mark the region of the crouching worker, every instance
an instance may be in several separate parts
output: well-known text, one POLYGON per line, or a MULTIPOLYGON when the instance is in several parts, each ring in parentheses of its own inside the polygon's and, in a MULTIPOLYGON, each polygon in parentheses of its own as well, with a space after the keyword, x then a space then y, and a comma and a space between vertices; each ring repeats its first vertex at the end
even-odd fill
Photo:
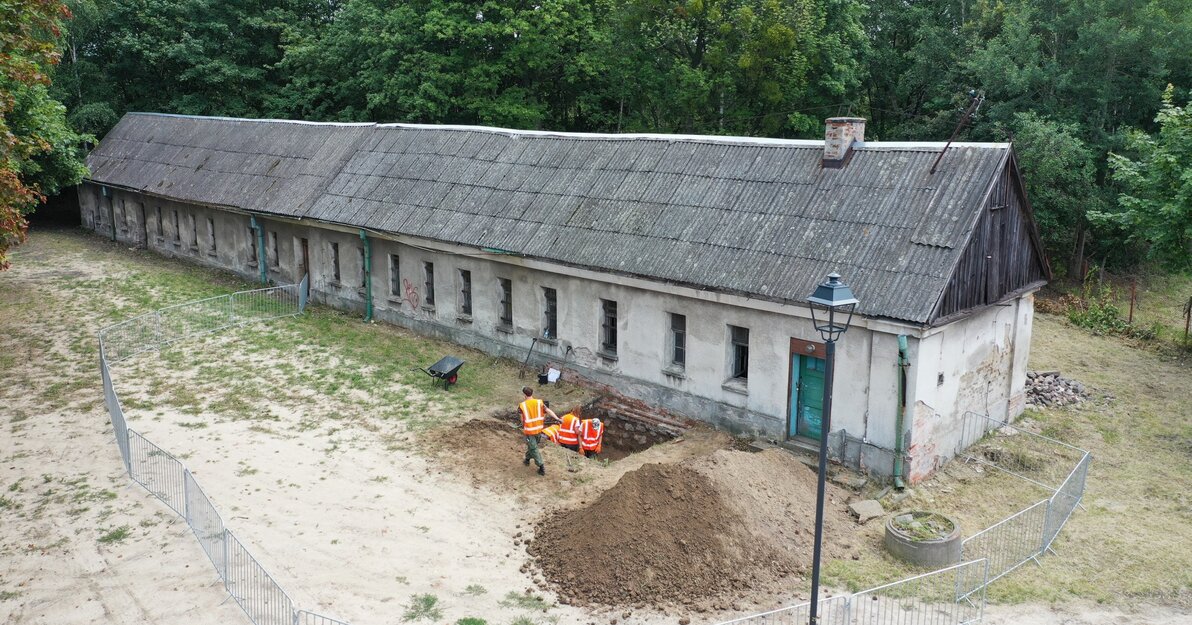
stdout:
POLYGON ((538 439, 544 428, 545 416, 549 415, 553 419, 557 421, 558 417, 540 400, 533 398, 533 390, 527 386, 522 388, 524 399, 519 406, 519 410, 526 443, 526 449, 523 464, 528 466, 533 459, 538 467, 538 475, 545 475, 544 461, 538 446, 538 439))
POLYGON ((602 448, 602 442, 604 431, 604 427, 601 421, 597 418, 583 420, 580 425, 580 439, 579 444, 584 456, 590 458, 600 453, 602 448))
POLYGON ((567 413, 562 418, 561 423, 557 428, 556 435, 551 440, 561 446, 577 453, 580 453, 580 440, 581 422, 578 416, 573 413, 567 413))

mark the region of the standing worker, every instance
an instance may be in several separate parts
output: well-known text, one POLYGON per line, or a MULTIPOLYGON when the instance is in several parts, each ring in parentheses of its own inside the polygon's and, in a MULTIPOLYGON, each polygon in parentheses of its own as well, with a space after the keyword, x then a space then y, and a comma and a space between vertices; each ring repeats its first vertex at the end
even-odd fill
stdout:
POLYGON ((580 447, 584 456, 588 458, 595 456, 601 452, 604 427, 601 421, 597 418, 582 420, 580 427, 580 447))
POLYGON ((550 408, 546 407, 543 401, 533 398, 533 390, 527 386, 522 389, 524 400, 519 406, 519 410, 526 442, 526 452, 524 457, 523 464, 528 466, 532 458, 536 462, 539 475, 545 475, 544 461, 538 446, 538 438, 544 428, 544 419, 547 414, 557 422, 558 418, 550 408))

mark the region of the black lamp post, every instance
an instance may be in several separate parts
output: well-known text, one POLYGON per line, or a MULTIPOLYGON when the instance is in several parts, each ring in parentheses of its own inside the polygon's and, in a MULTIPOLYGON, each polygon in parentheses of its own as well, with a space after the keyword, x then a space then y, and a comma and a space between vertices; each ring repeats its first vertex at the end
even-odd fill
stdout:
POLYGON ((811 311, 814 326, 825 342, 826 350, 824 393, 822 410, 820 446, 818 463, 817 496, 809 625, 816 625, 818 618, 818 600, 827 462, 828 436, 831 430, 831 406, 834 365, 835 343, 848 328, 858 301, 853 295, 850 288, 840 280, 840 275, 833 271, 825 282, 821 283, 807 300, 811 311))

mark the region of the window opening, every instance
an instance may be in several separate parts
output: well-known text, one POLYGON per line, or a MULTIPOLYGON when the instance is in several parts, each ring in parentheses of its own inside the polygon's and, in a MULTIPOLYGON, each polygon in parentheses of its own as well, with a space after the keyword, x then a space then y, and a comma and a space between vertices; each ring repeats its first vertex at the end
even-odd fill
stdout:
POLYGON ((685 368, 686 350, 686 316, 681 314, 674 313, 670 313, 670 330, 671 364, 676 367, 685 368))
POLYGON ((616 354, 617 350, 617 301, 601 299, 602 309, 601 340, 600 344, 602 351, 611 354, 616 354))
POLYGON ((511 326, 513 322, 512 311, 512 289, 511 280, 506 278, 498 278, 501 291, 500 304, 500 311, 499 321, 501 325, 507 326, 511 326))
POLYGON ((746 380, 748 376, 749 332, 747 328, 739 327, 730 325, 731 349, 731 378, 737 379, 746 380))
POLYGON ((543 291, 545 300, 544 317, 544 338, 553 339, 557 338, 557 293, 556 289, 548 287, 543 287, 543 291))
POLYGON ((468 270, 459 270, 460 284, 460 314, 472 316, 472 291, 471 272, 468 270))
POLYGON ((435 304, 434 277, 434 266, 432 262, 423 262, 424 273, 425 291, 424 306, 433 308, 435 304))

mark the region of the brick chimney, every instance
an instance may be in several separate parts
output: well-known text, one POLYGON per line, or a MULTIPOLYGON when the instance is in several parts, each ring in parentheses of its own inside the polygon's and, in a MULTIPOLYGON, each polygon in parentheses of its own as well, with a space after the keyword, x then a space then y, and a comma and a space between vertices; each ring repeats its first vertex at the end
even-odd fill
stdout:
POLYGON ((836 169, 843 168, 852 155, 852 149, 854 142, 864 142, 865 119, 852 117, 834 117, 826 120, 826 126, 824 152, 822 167, 836 169))

